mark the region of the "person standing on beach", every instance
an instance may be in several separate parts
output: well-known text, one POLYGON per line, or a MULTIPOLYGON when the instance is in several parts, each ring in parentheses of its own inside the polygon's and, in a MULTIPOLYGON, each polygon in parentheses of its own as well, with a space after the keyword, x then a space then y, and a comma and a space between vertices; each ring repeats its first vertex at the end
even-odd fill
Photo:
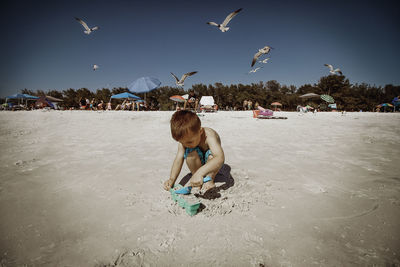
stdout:
POLYGON ((185 159, 188 167, 192 174, 190 181, 190 186, 195 187, 200 187, 203 193, 210 189, 215 187, 214 179, 224 162, 225 158, 221 143, 220 137, 216 131, 207 127, 201 127, 201 122, 199 118, 194 112, 186 110, 181 110, 174 113, 171 119, 170 124, 172 137, 178 142, 178 150, 171 169, 170 178, 164 182, 164 189, 169 190, 173 187, 180 172, 185 159))
POLYGON ((90 110, 94 110, 95 108, 95 100, 93 97, 90 103, 90 110))
POLYGON ((253 106, 252 100, 248 100, 248 110, 252 110, 252 104, 253 106))
POLYGON ((82 98, 81 97, 79 101, 80 107, 81 110, 86 108, 86 103, 85 99, 82 98))
POLYGON ((89 109, 90 105, 90 101, 87 97, 86 99, 86 109, 89 109))
POLYGON ((183 109, 186 110, 186 108, 191 109, 195 109, 193 110, 197 111, 199 101, 198 100, 196 95, 194 91, 191 91, 189 94, 188 98, 189 99, 185 100, 183 109))
POLYGON ((249 101, 245 100, 243 102, 243 110, 247 110, 248 102, 249 101))
POLYGON ((104 101, 102 99, 101 102, 97 105, 97 109, 99 110, 103 110, 104 101))

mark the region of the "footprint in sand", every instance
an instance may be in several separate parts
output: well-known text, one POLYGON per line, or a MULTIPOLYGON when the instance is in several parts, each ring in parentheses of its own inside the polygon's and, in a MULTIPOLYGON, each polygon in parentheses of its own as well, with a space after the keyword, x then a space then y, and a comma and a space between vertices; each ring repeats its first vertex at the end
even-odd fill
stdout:
POLYGON ((377 139, 375 137, 371 136, 362 136, 362 138, 361 138, 363 142, 369 144, 376 143, 377 141, 377 139))
POLYGON ((37 164, 38 160, 34 158, 33 159, 25 161, 23 160, 19 160, 14 163, 15 165, 19 167, 21 172, 30 171, 31 171, 39 167, 38 165, 37 167, 38 162, 37 164))
POLYGON ((139 266, 143 266, 145 257, 145 251, 140 249, 136 250, 137 251, 132 250, 126 251, 119 254, 116 260, 112 263, 104 264, 99 264, 95 266, 99 267, 124 267, 139 266))
POLYGON ((312 193, 317 194, 324 193, 328 193, 328 190, 324 187, 318 184, 313 183, 311 184, 303 184, 303 188, 307 189, 306 190, 311 192, 312 193))
POLYGON ((31 131, 27 130, 22 130, 15 132, 11 135, 15 138, 19 138, 18 137, 26 135, 31 133, 31 131))

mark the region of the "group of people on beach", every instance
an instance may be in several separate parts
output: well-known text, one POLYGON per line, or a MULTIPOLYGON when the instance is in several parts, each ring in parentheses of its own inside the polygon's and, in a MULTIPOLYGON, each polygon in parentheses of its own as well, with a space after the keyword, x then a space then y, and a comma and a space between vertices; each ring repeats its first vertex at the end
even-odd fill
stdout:
MULTIPOLYGON (((122 103, 117 105, 115 109, 116 110, 126 110, 139 111, 141 106, 139 102, 127 99, 125 99, 122 103)), ((111 102, 110 105, 111 106, 111 102)), ((111 111, 111 107, 110 108, 111 111)))
POLYGON ((174 104, 176 105, 175 109, 176 111, 183 110, 192 110, 198 112, 199 110, 199 100, 195 92, 191 91, 188 95, 188 97, 189 98, 185 99, 182 109, 180 106, 178 101, 174 104))
POLYGON ((87 98, 80 98, 79 101, 80 109, 83 110, 104 110, 106 107, 108 108, 108 104, 112 104, 111 103, 107 103, 107 106, 106 106, 103 100, 102 99, 99 103, 95 98, 92 98, 92 100, 90 100, 87 98))
POLYGON ((258 109, 259 103, 256 101, 254 104, 254 108, 253 105, 253 101, 251 99, 247 100, 245 99, 243 102, 243 110, 253 110, 253 108, 256 109, 258 109))
MULTIPOLYGON (((94 97, 91 101, 87 98, 80 98, 79 101, 80 110, 113 110, 113 106, 111 102, 111 99, 110 101, 106 103, 102 100, 97 102, 95 98, 94 97)), ((147 110, 148 108, 146 102, 142 102, 136 101, 130 99, 126 99, 120 104, 116 105, 114 110, 129 110, 134 111, 147 110)))

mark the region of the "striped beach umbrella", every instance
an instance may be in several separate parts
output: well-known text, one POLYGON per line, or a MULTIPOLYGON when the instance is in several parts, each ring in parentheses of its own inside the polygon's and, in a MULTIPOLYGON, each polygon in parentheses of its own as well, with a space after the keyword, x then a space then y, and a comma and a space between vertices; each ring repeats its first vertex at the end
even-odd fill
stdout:
POLYGON ((271 103, 271 106, 282 106, 282 104, 278 102, 275 102, 271 103))
POLYGON ((334 97, 332 97, 328 95, 325 94, 320 96, 322 100, 323 100, 329 103, 333 103, 335 102, 333 98, 334 97))
POLYGON ((274 106, 275 107, 275 111, 277 111, 277 106, 282 106, 282 104, 278 102, 274 102, 270 104, 272 105, 270 106, 274 106))
POLYGON ((380 105, 383 107, 393 107, 393 105, 388 103, 384 103, 380 105))
POLYGON ((169 98, 169 99, 176 102, 185 102, 185 98, 182 96, 178 95, 174 95, 169 98))
POLYGON ((305 99, 312 98, 320 97, 320 95, 313 93, 309 93, 305 94, 298 97, 305 99))

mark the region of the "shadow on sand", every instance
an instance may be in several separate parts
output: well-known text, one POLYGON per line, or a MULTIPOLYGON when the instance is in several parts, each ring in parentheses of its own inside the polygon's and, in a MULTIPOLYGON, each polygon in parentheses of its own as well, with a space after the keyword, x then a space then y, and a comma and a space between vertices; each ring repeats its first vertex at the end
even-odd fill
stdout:
MULTIPOLYGON (((209 199, 213 199, 220 198, 221 196, 220 191, 222 190, 226 190, 234 185, 234 180, 230 172, 231 172, 231 168, 228 164, 223 164, 223 165, 216 176, 214 181, 216 184, 216 187, 210 189, 203 194, 195 194, 196 197, 200 198, 209 199), (221 185, 217 185, 217 184, 222 183, 221 185)), ((185 186, 185 184, 189 181, 193 174, 189 173, 183 177, 179 183, 180 185, 185 186)))

